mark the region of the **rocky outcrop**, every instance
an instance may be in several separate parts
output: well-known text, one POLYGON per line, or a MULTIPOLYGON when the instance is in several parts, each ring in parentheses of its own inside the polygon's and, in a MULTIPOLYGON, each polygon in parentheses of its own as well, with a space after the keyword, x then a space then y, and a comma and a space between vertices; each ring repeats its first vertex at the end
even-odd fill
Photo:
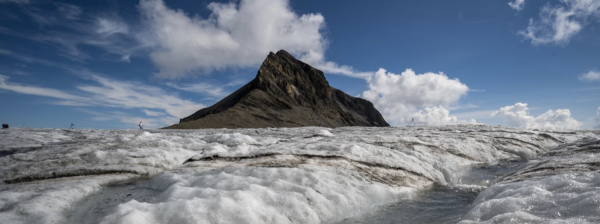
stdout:
POLYGON ((222 128, 251 128, 319 126, 329 127, 352 126, 390 126, 374 107, 370 101, 350 96, 339 90, 331 87, 322 72, 305 63, 301 62, 285 51, 281 50, 275 54, 271 52, 261 66, 255 79, 211 107, 202 109, 191 115, 180 120, 180 123, 169 127, 175 129, 222 128))

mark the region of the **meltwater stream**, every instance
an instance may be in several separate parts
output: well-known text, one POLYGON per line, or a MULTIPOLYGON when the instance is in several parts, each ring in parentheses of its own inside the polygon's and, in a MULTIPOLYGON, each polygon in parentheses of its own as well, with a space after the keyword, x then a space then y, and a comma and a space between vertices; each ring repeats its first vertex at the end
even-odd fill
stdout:
POLYGON ((423 191, 414 200, 408 201, 403 201, 390 205, 379 211, 360 217, 345 219, 337 224, 362 224, 373 223, 390 224, 394 223, 421 224, 437 223, 444 224, 451 224, 458 223, 461 219, 471 208, 471 204, 477 197, 478 193, 495 182, 498 179, 519 169, 525 162, 504 162, 497 165, 477 167, 467 171, 464 178, 460 180, 461 184, 457 187, 435 186, 431 189, 423 191))

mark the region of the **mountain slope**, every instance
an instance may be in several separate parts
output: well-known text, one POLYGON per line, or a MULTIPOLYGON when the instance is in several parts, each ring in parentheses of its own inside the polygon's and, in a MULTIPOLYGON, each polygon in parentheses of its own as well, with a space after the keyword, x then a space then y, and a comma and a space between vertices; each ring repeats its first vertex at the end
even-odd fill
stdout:
POLYGON ((261 66, 255 79, 211 107, 202 109, 191 115, 180 120, 180 123, 169 127, 175 129, 220 128, 251 128, 284 127, 319 126, 329 127, 352 126, 390 126, 374 107, 370 101, 350 96, 339 90, 331 87, 325 78, 323 72, 316 69, 311 66, 296 59, 283 49, 275 54, 271 52, 261 66))

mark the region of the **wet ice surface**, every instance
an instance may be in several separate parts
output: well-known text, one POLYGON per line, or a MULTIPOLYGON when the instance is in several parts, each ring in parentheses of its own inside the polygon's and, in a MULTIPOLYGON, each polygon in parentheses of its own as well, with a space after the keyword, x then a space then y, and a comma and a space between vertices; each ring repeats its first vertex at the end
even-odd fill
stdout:
MULTIPOLYGON (((596 145, 587 145, 599 136, 591 131, 550 132, 475 125, 410 128, 363 128, 359 127, 330 129, 317 127, 268 129, 158 130, 96 130, 12 129, 0 130, 0 223, 334 223, 346 220, 356 220, 386 211, 391 220, 415 214, 414 209, 434 205, 437 213, 453 214, 432 220, 453 220, 464 212, 465 206, 448 207, 453 200, 453 205, 463 205, 473 198, 475 193, 492 184, 505 169, 495 166, 502 161, 532 159, 523 168, 482 192, 462 220, 470 222, 490 222, 521 217, 538 220, 557 219, 554 213, 544 213, 548 203, 573 195, 589 200, 588 205, 595 205, 598 180, 591 174, 580 174, 597 170, 596 145), (579 187, 561 189, 566 193, 559 197, 531 193, 531 186, 537 186, 555 195, 557 178, 579 187), (531 197, 516 204, 501 201, 510 200, 513 189, 519 189, 519 196, 531 197), (546 151, 561 144, 575 141, 587 137, 586 142, 568 144, 556 151, 546 151), (574 164, 576 169, 564 168, 574 164), (442 195, 450 198, 438 200, 442 195), (523 216, 522 211, 532 211, 523 216), (486 169, 471 169, 482 166, 486 169)), ((562 208, 560 217, 584 220, 597 220, 585 211, 579 215, 562 208)), ((409 217, 415 222, 423 215, 409 217)), ((566 202, 559 205, 568 207, 566 202)))
POLYGON ((71 214, 66 223, 71 224, 78 224, 99 223, 103 217, 113 212, 114 209, 120 204, 125 203, 131 200, 135 200, 141 202, 147 202, 161 193, 145 186, 147 181, 143 180, 139 182, 130 182, 114 184, 106 186, 102 191, 89 197, 81 204, 80 204, 75 212, 71 214))
POLYGON ((462 223, 593 223, 600 223, 600 176, 598 172, 600 165, 600 141, 596 138, 587 138, 578 141, 562 145, 552 149, 529 162, 512 174, 502 178, 498 183, 481 192, 474 202, 474 206, 463 218, 462 223))
POLYGON ((347 224, 351 223, 362 224, 374 223, 389 224, 401 223, 410 224, 428 224, 432 223, 445 224, 453 224, 458 223, 461 219, 470 209, 480 190, 494 183, 504 176, 517 170, 523 166, 525 162, 502 162, 496 165, 487 166, 480 166, 468 171, 468 173, 462 180, 462 185, 454 186, 442 186, 436 185, 432 189, 421 192, 412 200, 401 201, 397 203, 390 205, 379 211, 360 217, 356 217, 341 221, 337 224, 347 224))
POLYGON ((429 190, 425 191, 417 195, 414 200, 410 200, 402 201, 384 208, 380 211, 361 217, 357 217, 341 221, 337 224, 349 224, 353 223, 360 224, 369 224, 373 223, 388 224, 428 224, 432 223, 445 224, 453 224, 459 222, 461 217, 468 211, 472 202, 477 196, 477 191, 439 186, 437 186, 429 190))

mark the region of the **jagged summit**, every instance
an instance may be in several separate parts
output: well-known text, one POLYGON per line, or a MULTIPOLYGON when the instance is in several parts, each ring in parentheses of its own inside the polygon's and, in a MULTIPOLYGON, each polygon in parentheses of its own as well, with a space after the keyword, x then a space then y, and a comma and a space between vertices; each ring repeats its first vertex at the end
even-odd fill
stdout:
POLYGON ((390 126, 374 107, 370 101, 350 96, 339 90, 331 87, 322 72, 303 62, 298 60, 283 49, 275 53, 270 53, 262 64, 255 79, 228 96, 214 105, 200 110, 189 116, 180 120, 179 124, 168 127, 178 129, 215 128, 253 128, 276 127, 323 126, 328 127, 353 126, 390 126))

